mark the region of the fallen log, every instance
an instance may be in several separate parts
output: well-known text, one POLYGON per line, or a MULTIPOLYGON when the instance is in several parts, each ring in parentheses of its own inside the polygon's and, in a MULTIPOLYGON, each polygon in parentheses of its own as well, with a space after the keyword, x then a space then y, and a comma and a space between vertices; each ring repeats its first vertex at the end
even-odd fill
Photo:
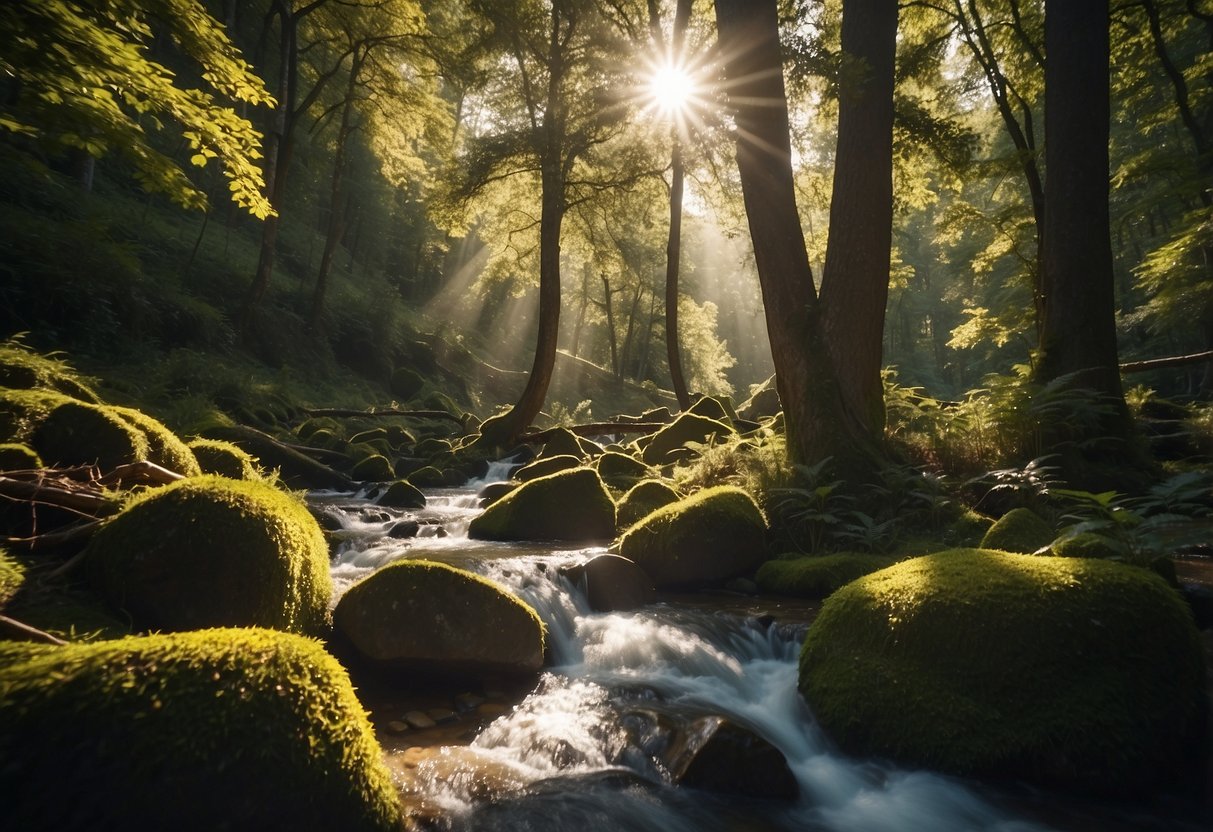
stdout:
POLYGON ((451 421, 461 425, 464 421, 461 417, 446 411, 436 410, 403 410, 394 408, 363 410, 336 408, 318 408, 304 411, 308 416, 317 417, 381 418, 394 417, 451 421))
POLYGON ((561 430, 568 430, 576 435, 585 437, 603 435, 633 433, 645 434, 656 432, 667 425, 662 422, 621 423, 612 422, 588 423, 587 424, 553 428, 520 436, 518 441, 523 444, 541 444, 549 440, 552 435, 561 430))
POLYGON ((45 479, 26 480, 0 475, 0 497, 54 506, 92 517, 101 516, 115 512, 120 506, 120 501, 100 491, 86 488, 70 489, 46 483, 45 479))
POLYGON ((284 481, 293 487, 312 488, 328 488, 348 491, 354 489, 354 483, 348 476, 294 449, 266 433, 244 425, 216 425, 202 431, 204 437, 232 442, 258 459, 265 468, 278 468, 284 481))
POLYGON ((1122 363, 1118 366, 1121 374, 1135 373, 1205 362, 1213 360, 1213 350, 1196 353, 1146 360, 1122 363))

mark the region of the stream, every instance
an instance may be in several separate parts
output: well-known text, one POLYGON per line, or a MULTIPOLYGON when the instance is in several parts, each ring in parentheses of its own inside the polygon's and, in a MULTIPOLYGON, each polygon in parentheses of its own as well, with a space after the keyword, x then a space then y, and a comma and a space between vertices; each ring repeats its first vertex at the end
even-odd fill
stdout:
MULTIPOLYGON (((460 488, 427 491, 427 508, 407 511, 382 508, 361 494, 312 493, 308 501, 341 523, 333 565, 334 603, 347 588, 376 569, 401 558, 439 560, 494 578, 532 605, 548 627, 548 664, 533 688, 481 728, 469 744, 435 748, 413 774, 408 800, 427 806, 427 826, 457 830, 651 830, 655 832, 801 830, 1034 832, 1038 830, 1203 830, 1209 817, 1191 806, 1104 806, 1040 793, 1025 787, 999 787, 842 756, 821 734, 796 688, 798 655, 807 617, 757 616, 741 605, 733 611, 677 598, 626 613, 595 614, 562 570, 604 551, 468 540, 467 523, 478 513, 476 493, 486 482, 504 478, 509 466, 495 465, 486 477, 460 488), (669 739, 669 725, 719 715, 769 741, 785 755, 801 793, 796 801, 761 800, 673 786, 658 752, 669 739), (416 537, 396 540, 387 533, 401 519, 421 524, 416 537)), ((403 752, 388 750, 389 765, 403 752)))

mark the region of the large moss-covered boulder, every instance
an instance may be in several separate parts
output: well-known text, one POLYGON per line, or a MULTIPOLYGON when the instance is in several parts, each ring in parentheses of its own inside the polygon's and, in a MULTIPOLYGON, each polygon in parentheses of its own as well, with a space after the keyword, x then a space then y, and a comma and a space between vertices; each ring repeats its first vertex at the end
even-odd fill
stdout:
POLYGON ((666 483, 655 479, 639 482, 626 492, 617 504, 617 524, 620 529, 626 529, 647 515, 659 508, 678 501, 682 496, 678 490, 666 483))
POLYGON ((388 507, 410 509, 425 508, 427 500, 421 490, 405 480, 398 480, 390 485, 379 497, 377 501, 379 505, 388 507))
POLYGON ((540 458, 564 455, 572 455, 580 459, 584 459, 586 455, 579 439, 576 435, 566 428, 557 428, 551 432, 539 456, 540 458))
POLYGON ((194 454, 203 473, 215 474, 234 479, 256 480, 260 477, 255 458, 234 444, 226 441, 197 438, 189 442, 189 448, 194 454))
POLYGON ((137 624, 150 629, 185 630, 216 626, 256 626, 315 634, 326 630, 331 582, 328 569, 328 549, 318 524, 301 501, 267 483, 208 475, 179 481, 135 498, 95 534, 87 549, 90 577, 109 602, 129 613, 137 624))
POLYGON ((232 442, 256 458, 265 469, 277 469, 284 481, 293 487, 310 488, 330 488, 340 490, 352 490, 354 484, 348 476, 303 454, 263 432, 244 425, 214 424, 206 427, 200 432, 204 437, 232 442))
POLYGON ((385 482, 395 478, 395 473, 391 462, 381 454, 373 453, 359 460, 350 470, 351 477, 357 481, 385 482))
POLYGON ((0 644, 0 794, 0 828, 15 830, 121 829, 230 830, 300 829, 393 830, 400 828, 398 799, 367 720, 343 668, 313 640, 261 630, 208 630, 57 647, 0 644))
POLYGON ((653 471, 645 464, 629 454, 613 451, 606 451, 595 460, 595 467, 605 482, 617 487, 627 487, 633 485, 639 480, 652 475, 653 471))
POLYGON ((1021 507, 1011 510, 992 525, 981 540, 980 547, 1018 553, 1031 553, 1049 545, 1055 536, 1053 528, 1050 524, 1030 509, 1021 507))
POLYGON ((154 463, 184 476, 194 476, 203 473, 191 448, 158 420, 134 408, 112 406, 107 408, 143 434, 148 444, 148 459, 154 463))
POLYGON ((737 414, 729 397, 701 396, 686 412, 695 414, 730 425, 737 421, 737 414))
POLYGON ((1184 769, 1192 744, 1202 736, 1206 702, 1204 655, 1190 612, 1177 593, 1148 571, 1103 561, 1027 556, 996 551, 959 549, 913 559, 856 580, 832 595, 811 627, 801 654, 800 688, 824 730, 851 754, 878 756, 967 775, 1012 777, 1049 785, 1105 792, 1141 790, 1184 769))
POLYGON ((648 573, 658 588, 717 581, 750 572, 761 563, 765 555, 765 518, 751 496, 741 489, 731 486, 720 486, 704 490, 652 512, 627 531, 619 542, 619 554, 633 561, 648 573))
POLYGON ((547 457, 541 457, 521 467, 513 473, 513 479, 524 482, 561 471, 573 469, 581 466, 581 459, 576 456, 565 454, 547 457))
POLYGON ((378 570, 349 589, 338 604, 333 616, 336 630, 369 662, 384 669, 473 676, 537 672, 543 663, 544 627, 533 609, 498 584, 469 572, 445 564, 405 559, 378 570))
POLYGON ((472 520, 469 527, 469 536, 475 539, 512 541, 529 540, 588 541, 608 540, 615 535, 615 506, 598 473, 590 468, 577 468, 534 479, 505 495, 472 520))
POLYGON ((714 438, 719 439, 726 438, 735 434, 734 429, 725 423, 690 412, 686 412, 654 434, 643 450, 641 457, 646 465, 662 465, 688 458, 693 453, 684 446, 688 443, 705 443, 714 438))
POLYGON ((765 563, 759 568, 755 576, 755 581, 762 592, 807 598, 824 598, 851 581, 889 566, 893 563, 893 559, 864 553, 843 552, 825 555, 772 560, 765 563))
POLYGON ((0 344, 0 387, 19 389, 39 389, 55 391, 85 402, 96 403, 100 400, 87 381, 82 377, 66 362, 52 355, 41 355, 11 340, 0 344))
POLYGON ((22 443, 0 443, 0 471, 28 470, 42 468, 42 461, 36 452, 28 446, 22 443))
POLYGON ((63 465, 96 464, 104 471, 150 457, 150 446, 144 432, 107 407, 67 399, 56 406, 33 430, 30 436, 31 444, 45 462, 63 465))

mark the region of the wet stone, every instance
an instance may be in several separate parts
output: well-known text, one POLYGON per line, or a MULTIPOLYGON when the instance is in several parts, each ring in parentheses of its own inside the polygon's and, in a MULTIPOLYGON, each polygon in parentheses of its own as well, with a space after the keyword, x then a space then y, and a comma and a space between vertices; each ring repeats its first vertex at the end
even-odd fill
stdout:
POLYGON ((359 514, 359 519, 363 522, 370 523, 381 522, 387 522, 393 519, 391 515, 382 511, 364 510, 359 514))
POLYGON ((458 716, 453 710, 442 708, 434 708, 427 711, 426 715, 438 725, 443 725, 452 723, 458 721, 458 716))
POLYGON ((414 520, 406 520, 395 523, 387 532, 387 536, 394 539, 404 539, 416 537, 420 530, 421 524, 414 520))
POLYGON ((458 712, 467 712, 475 710, 485 702, 484 698, 470 693, 462 693, 455 697, 455 707, 458 712))
POLYGON ((389 732, 395 734, 401 734, 407 732, 409 729, 409 725, 405 722, 398 720, 392 720, 387 723, 386 727, 389 732))
POLYGON ((420 711, 410 711, 404 715, 404 719, 412 728, 419 729, 426 729, 436 727, 437 723, 425 713, 420 711))

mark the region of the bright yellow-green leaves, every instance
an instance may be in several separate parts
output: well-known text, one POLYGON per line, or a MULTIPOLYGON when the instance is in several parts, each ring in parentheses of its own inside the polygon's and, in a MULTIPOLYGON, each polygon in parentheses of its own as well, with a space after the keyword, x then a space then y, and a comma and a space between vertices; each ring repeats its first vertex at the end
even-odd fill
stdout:
POLYGON ((264 86, 199 0, 116 0, 104 4, 63 2, 52 0, 20 0, 0 6, 0 38, 6 45, 0 56, 0 73, 19 84, 19 95, 0 109, 0 129, 82 151, 95 158, 113 152, 126 156, 144 189, 165 194, 187 208, 206 208, 206 196, 172 156, 157 148, 151 138, 169 123, 180 129, 183 143, 192 150, 191 165, 204 166, 211 158, 219 161, 235 202, 256 216, 265 217, 272 211, 261 191, 260 136, 249 121, 234 112, 230 100, 256 105, 273 103, 264 86), (163 25, 174 46, 196 63, 209 90, 182 88, 170 69, 147 56, 151 18, 163 25))

